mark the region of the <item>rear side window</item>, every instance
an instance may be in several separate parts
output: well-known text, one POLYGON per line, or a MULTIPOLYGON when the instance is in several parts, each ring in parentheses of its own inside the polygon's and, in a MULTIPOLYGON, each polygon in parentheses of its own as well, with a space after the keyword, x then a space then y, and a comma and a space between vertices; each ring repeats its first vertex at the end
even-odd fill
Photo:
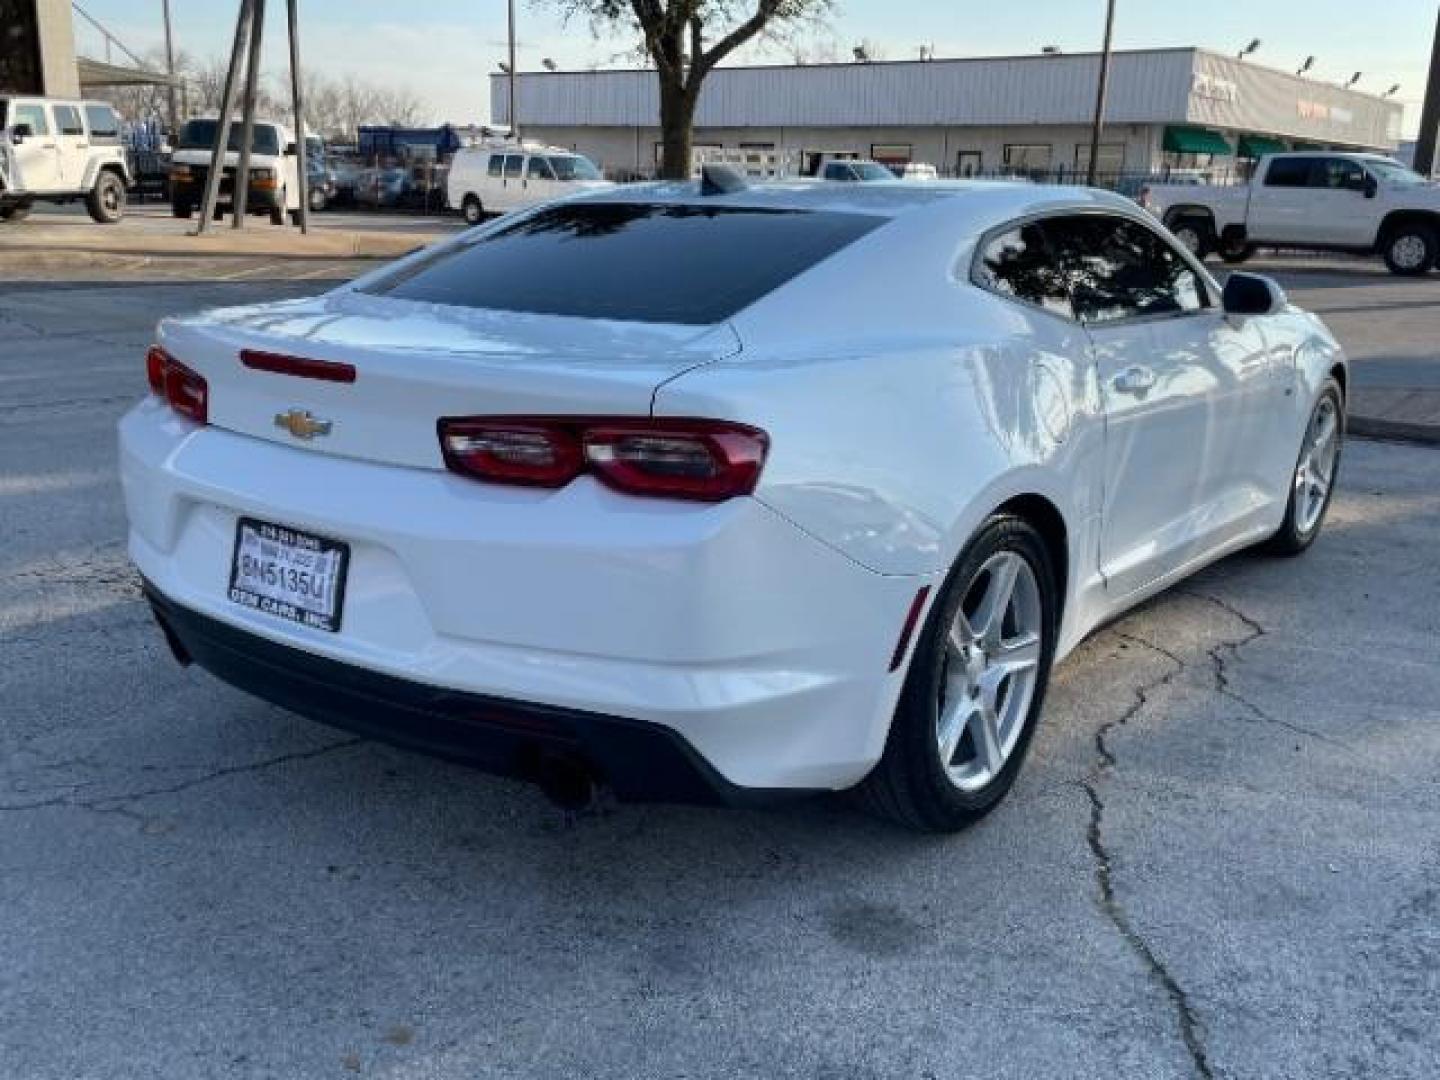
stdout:
POLYGON ((119 122, 112 108, 107 105, 88 105, 84 107, 86 123, 92 140, 113 141, 119 138, 119 122))
POLYGON ((1310 159, 1280 158, 1272 161, 1266 175, 1265 187, 1301 188, 1309 186, 1310 168, 1310 159))
POLYGON ((1105 214, 1089 214, 1050 219, 1043 226, 1060 272, 1066 279, 1075 313, 1083 322, 1097 324, 1141 317, 1192 312, 1208 306, 1208 298, 1197 274, 1172 246, 1137 221, 1105 214))
POLYGON ((519 155, 508 155, 505 160, 505 171, 504 173, 507 178, 515 178, 521 176, 525 158, 519 155))
POLYGON ((57 126, 61 135, 69 135, 84 136, 84 129, 79 110, 72 106, 62 105, 55 105, 54 112, 57 126))
POLYGON ((976 263, 972 279, 979 286, 995 293, 1037 306, 1067 318, 1073 316, 1067 284, 1050 251, 1043 231, 1038 223, 1026 223, 1006 230, 985 241, 976 263))
POLYGON ((13 122, 14 126, 27 125, 34 136, 47 137, 51 134, 50 126, 46 110, 43 106, 35 105, 21 105, 16 107, 13 122))
POLYGON ((493 154, 489 156, 487 168, 487 174, 491 177, 498 177, 502 176, 504 161, 503 155, 493 154))
POLYGON ((555 179, 554 173, 546 159, 541 157, 530 157, 528 167, 528 177, 532 179, 551 180, 555 179))
POLYGON ((723 321, 884 223, 885 219, 863 214, 645 203, 580 203, 550 208, 483 237, 442 250, 371 285, 367 292, 403 299, 463 307, 614 320, 705 325, 723 321))

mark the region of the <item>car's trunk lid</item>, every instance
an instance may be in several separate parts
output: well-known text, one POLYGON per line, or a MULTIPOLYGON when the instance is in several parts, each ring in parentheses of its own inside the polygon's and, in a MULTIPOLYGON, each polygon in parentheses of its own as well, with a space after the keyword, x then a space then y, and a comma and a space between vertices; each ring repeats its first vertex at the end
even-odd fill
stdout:
POLYGON ((478 415, 649 415, 656 387, 689 369, 736 353, 739 341, 727 325, 704 327, 622 322, 449 307, 347 292, 307 300, 224 310, 161 324, 161 344, 172 356, 207 379, 209 424, 251 436, 325 453, 409 466, 444 468, 435 424, 442 417, 478 415), (240 354, 245 351, 353 367, 354 381, 332 381, 247 367, 240 354))

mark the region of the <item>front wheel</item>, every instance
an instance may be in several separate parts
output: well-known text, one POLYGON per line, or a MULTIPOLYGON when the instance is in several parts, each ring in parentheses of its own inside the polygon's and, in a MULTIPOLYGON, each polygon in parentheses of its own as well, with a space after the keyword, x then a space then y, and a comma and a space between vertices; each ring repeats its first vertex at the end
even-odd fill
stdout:
POLYGON ((87 211, 95 222, 105 224, 115 224, 123 217, 126 199, 125 187, 122 178, 113 172, 102 170, 86 199, 87 211))
POLYGON ((1436 231, 1428 225, 1417 223, 1412 225, 1402 225, 1389 234, 1383 245, 1383 254, 1386 265, 1392 274, 1400 276, 1422 276, 1430 271, 1440 255, 1436 231))
POLYGON ((1333 377, 1326 380, 1306 428, 1296 468, 1294 472, 1283 524, 1264 546, 1274 555, 1295 556, 1307 550, 1319 535, 1333 497, 1343 445, 1345 422, 1344 400, 1340 386, 1333 377))
POLYGON ((22 203, 0 208, 0 222, 12 221, 17 222, 24 220, 30 214, 32 207, 30 203, 22 203))
POLYGON ((935 602, 916 650, 880 763, 856 792, 867 809, 920 832, 954 832, 974 823, 996 806, 1012 786, 1031 740, 1043 702, 1054 651, 1059 605, 1055 569, 1044 541, 1030 524, 1014 516, 993 517, 968 544, 935 602))

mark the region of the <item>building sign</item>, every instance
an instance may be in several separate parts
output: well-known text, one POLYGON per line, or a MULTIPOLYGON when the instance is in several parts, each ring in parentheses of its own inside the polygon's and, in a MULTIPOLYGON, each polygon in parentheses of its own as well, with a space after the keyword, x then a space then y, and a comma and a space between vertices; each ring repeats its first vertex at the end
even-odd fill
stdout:
POLYGON ((1234 81, 1215 75, 1199 72, 1193 74, 1192 93, 1194 97, 1231 104, 1238 104, 1240 99, 1239 86, 1234 81))
POLYGON ((1302 99, 1297 103, 1299 116, 1304 119, 1346 125, 1354 124, 1355 118, 1353 111, 1338 106, 1334 106, 1302 99))

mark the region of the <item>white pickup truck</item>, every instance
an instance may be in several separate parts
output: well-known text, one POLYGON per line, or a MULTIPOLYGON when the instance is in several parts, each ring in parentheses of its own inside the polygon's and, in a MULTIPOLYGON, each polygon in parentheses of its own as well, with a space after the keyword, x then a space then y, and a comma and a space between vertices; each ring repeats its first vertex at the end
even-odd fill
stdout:
POLYGON ((1250 257, 1258 246, 1379 253, 1392 273, 1410 276, 1426 275, 1440 259, 1440 188, 1396 161, 1379 155, 1330 152, 1295 152, 1261 158, 1248 185, 1233 187, 1154 184, 1143 189, 1138 200, 1200 257, 1215 251, 1228 263, 1241 263, 1250 257))

